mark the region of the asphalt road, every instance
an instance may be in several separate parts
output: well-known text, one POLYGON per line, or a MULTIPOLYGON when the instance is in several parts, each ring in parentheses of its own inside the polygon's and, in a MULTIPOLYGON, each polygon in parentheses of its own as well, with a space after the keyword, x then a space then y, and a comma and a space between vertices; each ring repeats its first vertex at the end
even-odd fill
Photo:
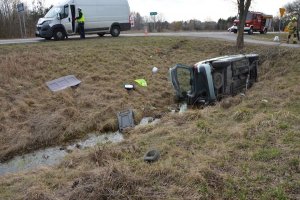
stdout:
MULTIPOLYGON (((160 36, 171 37, 176 36, 191 37, 198 38, 196 37, 205 38, 210 38, 235 42, 236 40, 237 35, 233 33, 225 32, 171 32, 167 33, 148 33, 147 36, 160 36)), ((300 46, 299 44, 289 44, 277 42, 257 40, 249 38, 247 34, 246 33, 244 39, 245 43, 249 43, 256 44, 272 46, 281 46, 295 48, 299 48, 300 46)), ((0 45, 9 44, 23 44, 27 43, 46 42, 51 42, 41 38, 29 38, 25 39, 18 39, 0 40, 0 45)), ((146 35, 143 33, 126 33, 119 36, 124 37, 143 37, 146 35)), ((70 40, 74 40, 79 39, 79 36, 73 36, 69 37, 70 40)), ((87 35, 87 38, 94 38, 98 37, 98 35, 87 35)))

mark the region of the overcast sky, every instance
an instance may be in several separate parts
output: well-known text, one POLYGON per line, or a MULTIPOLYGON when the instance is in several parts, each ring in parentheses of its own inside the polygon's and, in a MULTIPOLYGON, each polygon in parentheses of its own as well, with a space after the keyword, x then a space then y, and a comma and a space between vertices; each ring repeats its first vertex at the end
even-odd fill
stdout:
MULTIPOLYGON (((163 19, 169 21, 169 22, 193 19, 197 19, 203 21, 208 20, 212 20, 216 21, 220 18, 226 19, 231 16, 235 16, 237 13, 236 0, 128 0, 130 7, 131 11, 138 12, 143 16, 149 16, 151 12, 157 12, 163 16, 163 19)), ((293 0, 252 0, 252 4, 250 10, 258 11, 275 16, 279 15, 279 8, 284 6, 286 3, 293 2, 293 0)), ((58 0, 45 0, 45 4, 48 6, 60 1, 58 0)), ((30 2, 33 0, 27 0, 30 2)))

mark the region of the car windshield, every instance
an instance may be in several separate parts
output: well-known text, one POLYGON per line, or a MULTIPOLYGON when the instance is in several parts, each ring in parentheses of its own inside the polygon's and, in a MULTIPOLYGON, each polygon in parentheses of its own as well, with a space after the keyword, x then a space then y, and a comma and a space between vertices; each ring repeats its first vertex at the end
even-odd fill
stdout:
POLYGON ((172 83, 174 87, 179 98, 185 98, 192 88, 191 87, 191 67, 182 65, 181 64, 177 64, 176 66, 171 69, 171 75, 172 83))
POLYGON ((186 93, 191 90, 190 79, 191 81, 191 73, 189 69, 183 68, 178 68, 177 71, 177 78, 180 88, 181 92, 186 93))
POLYGON ((44 18, 52 18, 56 17, 58 13, 59 13, 64 9, 61 7, 52 7, 47 13, 44 18))

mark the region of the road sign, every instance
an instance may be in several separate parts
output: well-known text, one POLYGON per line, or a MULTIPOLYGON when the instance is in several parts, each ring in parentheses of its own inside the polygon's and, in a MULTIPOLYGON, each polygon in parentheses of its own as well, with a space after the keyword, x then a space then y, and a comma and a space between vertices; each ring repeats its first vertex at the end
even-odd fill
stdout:
POLYGON ((157 12, 150 12, 150 15, 152 16, 155 15, 153 16, 157 15, 157 12))
POLYGON ((18 4, 17 5, 17 11, 19 12, 23 12, 24 10, 24 4, 22 3, 18 4))
POLYGON ((280 15, 282 18, 285 13, 286 9, 284 8, 279 8, 280 12, 280 15))

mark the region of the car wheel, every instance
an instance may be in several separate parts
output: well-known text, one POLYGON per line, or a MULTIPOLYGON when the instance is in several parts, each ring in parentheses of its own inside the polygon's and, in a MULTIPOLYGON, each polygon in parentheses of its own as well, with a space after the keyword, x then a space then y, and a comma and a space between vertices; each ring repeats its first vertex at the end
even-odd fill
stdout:
POLYGON ((106 33, 97 33, 99 37, 103 37, 105 34, 106 33))
POLYGON ((233 33, 237 34, 237 30, 236 29, 232 31, 235 32, 233 33))
POLYGON ((65 35, 64 31, 60 29, 56 29, 58 30, 55 30, 53 36, 55 41, 56 39, 57 41, 60 40, 64 40, 66 36, 65 35))
POLYGON ((113 26, 111 29, 111 35, 114 37, 118 37, 120 34, 120 30, 119 26, 113 26))
POLYGON ((218 72, 214 72, 216 73, 213 73, 213 80, 214 86, 216 89, 220 89, 223 85, 223 77, 222 73, 218 72))

